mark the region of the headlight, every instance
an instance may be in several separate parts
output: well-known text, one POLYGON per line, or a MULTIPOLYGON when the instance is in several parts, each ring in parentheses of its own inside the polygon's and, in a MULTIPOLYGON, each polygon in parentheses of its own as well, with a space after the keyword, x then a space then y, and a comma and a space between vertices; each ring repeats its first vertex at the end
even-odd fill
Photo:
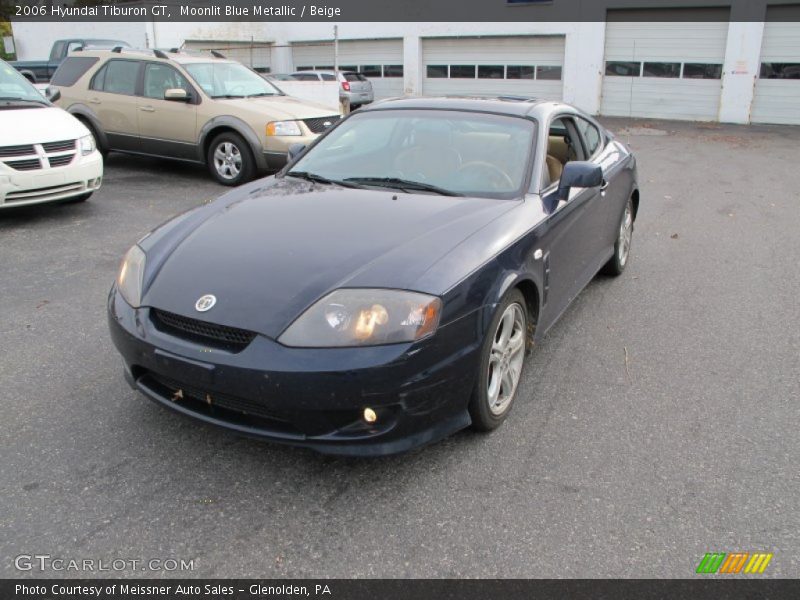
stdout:
POLYGON ((82 155, 86 155, 90 154, 95 151, 96 147, 94 137, 90 134, 91 135, 84 136, 79 139, 79 144, 80 150, 82 155))
POLYGON ((119 292, 128 304, 135 308, 140 306, 141 300, 142 284, 146 257, 144 252, 135 244, 126 254, 123 260, 117 280, 117 288, 119 292))
POLYGON ((266 127, 266 136, 299 136, 303 134, 297 121, 277 121, 268 123, 266 127))
POLYGON ((414 292, 380 289, 339 289, 321 299, 300 316, 277 340, 284 345, 296 347, 333 347, 366 346, 416 341, 434 333, 438 325, 441 311, 441 302, 439 298, 414 292))

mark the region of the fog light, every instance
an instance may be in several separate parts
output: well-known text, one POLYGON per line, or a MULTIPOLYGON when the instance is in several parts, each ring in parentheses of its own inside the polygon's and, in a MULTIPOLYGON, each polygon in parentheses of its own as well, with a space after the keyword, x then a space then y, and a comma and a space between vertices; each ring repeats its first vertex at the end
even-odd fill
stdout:
POLYGON ((363 412, 363 418, 366 423, 371 424, 375 423, 377 420, 377 414, 373 409, 369 408, 365 408, 363 412))

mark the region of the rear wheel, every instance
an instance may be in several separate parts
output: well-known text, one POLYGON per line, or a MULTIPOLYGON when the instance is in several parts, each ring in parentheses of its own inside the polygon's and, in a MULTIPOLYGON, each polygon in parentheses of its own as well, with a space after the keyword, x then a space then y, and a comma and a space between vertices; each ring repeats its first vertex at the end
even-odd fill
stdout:
POLYGON ((469 407, 473 428, 482 431, 494 430, 506 419, 514 400, 520 379, 525 356, 528 326, 528 316, 524 297, 519 290, 515 289, 506 295, 495 313, 482 346, 478 380, 469 407))
POLYGON ((604 265, 603 272, 608 275, 617 276, 621 274, 625 269, 629 260, 633 229, 634 225, 633 206, 632 198, 629 198, 622 215, 619 226, 617 239, 614 249, 614 254, 610 260, 604 265))
POLYGON ((210 173, 220 184, 231 186, 235 186, 246 182, 252 179, 255 173, 255 161, 249 146, 241 136, 232 132, 225 132, 214 138, 209 147, 207 157, 207 162, 210 173))

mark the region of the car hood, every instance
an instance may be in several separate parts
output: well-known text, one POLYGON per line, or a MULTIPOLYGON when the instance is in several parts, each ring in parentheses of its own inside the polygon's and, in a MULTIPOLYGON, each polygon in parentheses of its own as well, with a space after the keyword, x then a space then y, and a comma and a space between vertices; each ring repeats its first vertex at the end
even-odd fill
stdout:
POLYGON ((338 114, 338 110, 334 108, 290 96, 270 96, 266 97, 219 99, 217 100, 231 106, 234 110, 241 110, 260 114, 269 114, 272 120, 289 120, 327 117, 338 114))
POLYGON ((52 142, 78 138, 89 133, 85 126, 64 110, 56 107, 43 107, 39 108, 12 108, 0 110, 0 129, 3 133, 0 145, 4 146, 23 145, 52 142))
POLYGON ((414 283, 433 265, 466 238, 520 203, 513 201, 351 189, 271 178, 239 189, 159 230, 141 243, 147 255, 147 273, 142 304, 211 322, 252 330, 275 339, 304 310, 328 292, 341 287, 373 287, 407 289, 439 294, 447 290, 417 288, 414 283), (194 309, 197 300, 208 293, 217 296, 217 304, 209 311, 201 314, 194 309))

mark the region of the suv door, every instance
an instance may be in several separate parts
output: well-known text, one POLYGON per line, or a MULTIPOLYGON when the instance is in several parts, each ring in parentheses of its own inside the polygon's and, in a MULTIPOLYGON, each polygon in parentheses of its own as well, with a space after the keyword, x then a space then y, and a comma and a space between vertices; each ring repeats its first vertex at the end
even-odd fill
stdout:
POLYGON ((142 92, 138 99, 137 108, 141 151, 145 153, 193 160, 197 160, 197 106, 201 97, 183 74, 169 64, 147 61, 144 68, 142 92), (187 93, 187 101, 173 101, 163 99, 167 89, 184 89, 187 93))
POLYGON ((107 138, 110 150, 139 151, 139 139, 136 92, 140 84, 141 61, 126 59, 111 59, 97 71, 91 80, 85 101, 94 112, 107 138))

